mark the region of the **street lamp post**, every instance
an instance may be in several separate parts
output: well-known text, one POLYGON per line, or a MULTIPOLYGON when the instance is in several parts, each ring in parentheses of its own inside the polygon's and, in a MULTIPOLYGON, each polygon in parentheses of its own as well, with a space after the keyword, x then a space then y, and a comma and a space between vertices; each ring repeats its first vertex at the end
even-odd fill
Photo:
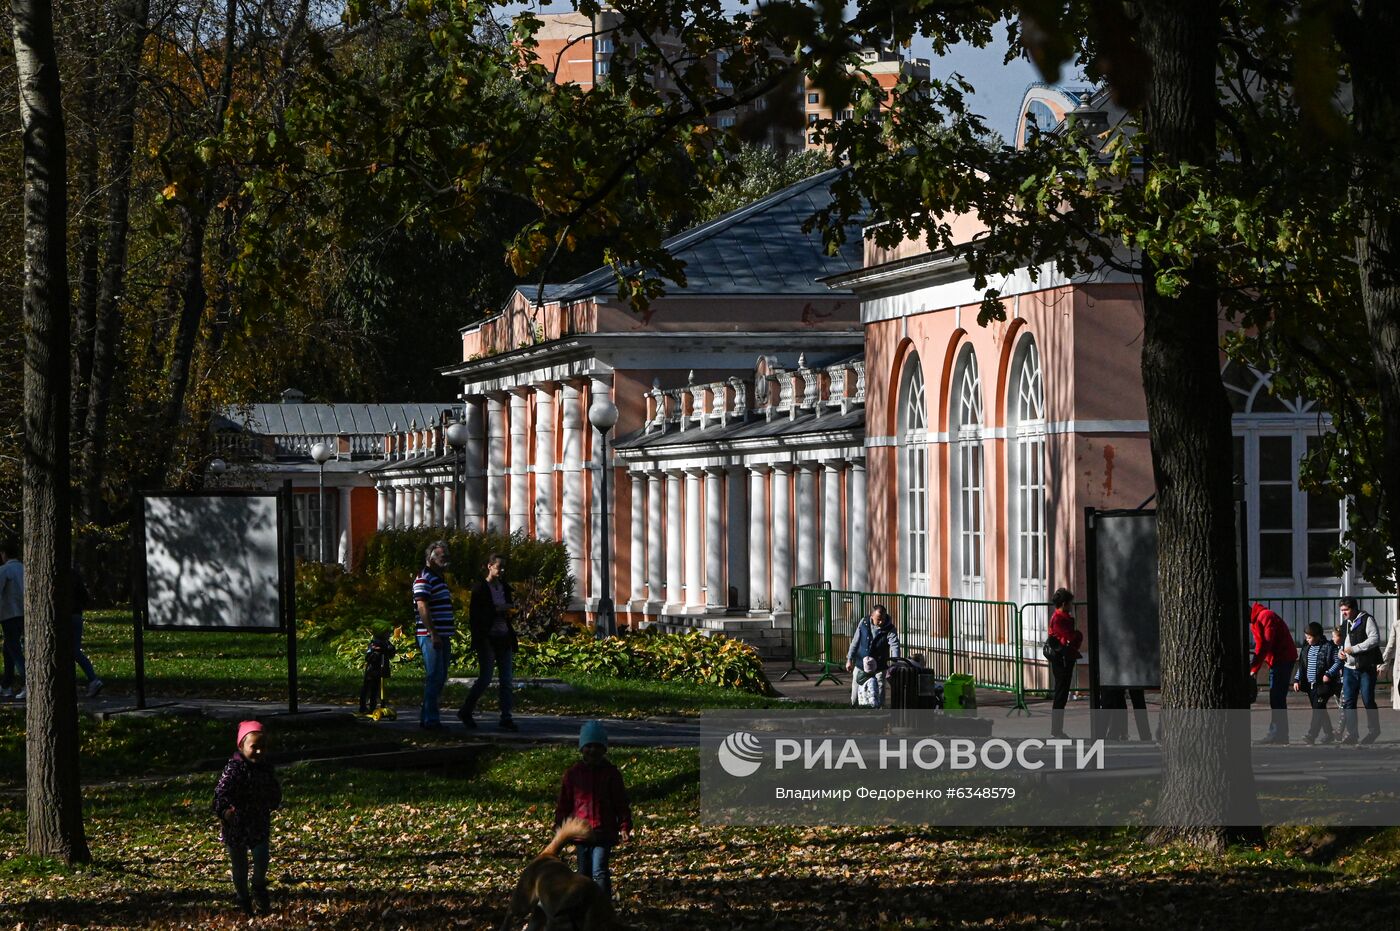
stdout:
POLYGON ((333 455, 331 448, 327 444, 318 442, 311 448, 311 456, 318 465, 318 508, 320 527, 318 547, 318 562, 326 563, 325 555, 328 548, 326 510, 325 506, 324 469, 325 464, 333 455))
POLYGON ((464 448, 468 438, 468 431, 465 423, 459 420, 452 423, 446 428, 445 435, 447 442, 455 451, 453 483, 456 489, 454 496, 454 517, 456 529, 460 531, 464 530, 465 510, 464 506, 465 486, 464 448))
POLYGON ((612 595, 612 574, 611 570, 609 472, 607 440, 608 434, 617 423, 619 415, 618 408, 606 394, 599 394, 589 408, 588 415, 591 423, 600 434, 602 445, 601 556, 602 591, 598 607, 597 636, 601 638, 616 636, 617 631, 614 602, 612 595))

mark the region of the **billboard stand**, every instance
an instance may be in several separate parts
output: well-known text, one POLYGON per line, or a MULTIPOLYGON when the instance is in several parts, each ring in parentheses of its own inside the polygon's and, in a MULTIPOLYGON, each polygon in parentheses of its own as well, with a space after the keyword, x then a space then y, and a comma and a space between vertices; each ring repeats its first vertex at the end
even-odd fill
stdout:
POLYGON ((287 635, 288 701, 286 714, 298 714, 295 591, 291 485, 289 480, 276 492, 234 489, 194 492, 176 491, 138 492, 132 496, 132 554, 133 638, 136 703, 132 711, 149 709, 146 692, 144 631, 169 630, 282 633, 287 635))
POLYGON ((1127 698, 1132 697, 1140 739, 1149 739, 1143 690, 1160 688, 1160 628, 1158 610, 1156 511, 1145 508, 1152 498, 1138 508, 1107 510, 1085 508, 1088 617, 1085 629, 1089 644, 1090 707, 1093 711, 1110 710, 1112 715, 1094 715, 1094 737, 1102 737, 1111 729, 1120 736, 1126 736, 1127 698))

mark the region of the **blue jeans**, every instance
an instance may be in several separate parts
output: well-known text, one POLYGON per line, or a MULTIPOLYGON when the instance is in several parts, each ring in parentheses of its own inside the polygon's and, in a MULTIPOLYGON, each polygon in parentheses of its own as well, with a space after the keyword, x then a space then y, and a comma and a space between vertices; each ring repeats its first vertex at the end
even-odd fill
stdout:
POLYGON ((3 652, 3 678, 0 678, 0 687, 9 688, 13 686, 17 677, 22 678, 24 674, 23 641, 23 616, 0 620, 0 631, 3 631, 3 647, 0 652, 3 652))
POLYGON ((252 890, 260 899, 266 896, 266 875, 270 857, 269 841, 265 840, 250 847, 240 844, 226 846, 229 855, 232 879, 239 901, 247 901, 249 897, 249 857, 251 853, 252 877, 252 890))
POLYGON ((84 620, 84 615, 80 612, 72 616, 73 641, 75 661, 82 670, 89 684, 96 679, 97 675, 92 663, 82 649, 82 636, 84 620))
POLYGON ((612 895, 609 862, 611 846, 600 844, 580 844, 577 846, 579 857, 578 873, 592 878, 610 900, 612 895))
POLYGON ((1270 708, 1273 709, 1268 732, 1269 739, 1287 742, 1289 738, 1289 728, 1287 714, 1287 696, 1292 684, 1294 661, 1277 661, 1270 668, 1269 683, 1270 708))
POLYGON ((417 639, 425 670, 424 693, 420 716, 420 724, 429 725, 440 723, 439 700, 447 679, 451 648, 449 638, 443 637, 441 647, 434 647, 431 636, 419 635, 417 639))
POLYGON ((1363 671, 1344 666, 1342 701, 1344 729, 1347 735, 1354 737, 1358 736, 1358 727, 1356 711, 1358 695, 1367 712, 1367 723, 1368 737, 1379 734, 1379 717, 1375 700, 1376 670, 1363 671))
POLYGON ((511 720, 513 703, 513 652, 503 645, 493 644, 488 638, 476 646, 479 669, 476 679, 465 700, 462 710, 467 716, 472 714, 478 701, 489 686, 494 670, 499 674, 499 700, 501 721, 511 720))

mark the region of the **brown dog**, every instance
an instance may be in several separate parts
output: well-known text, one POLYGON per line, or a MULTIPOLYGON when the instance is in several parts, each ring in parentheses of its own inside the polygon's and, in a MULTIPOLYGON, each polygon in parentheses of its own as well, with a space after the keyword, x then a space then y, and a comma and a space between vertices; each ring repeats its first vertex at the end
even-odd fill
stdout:
POLYGON ((558 854, 567 843, 586 839, 591 832, 590 825, 581 819, 574 818, 566 821, 558 828, 552 840, 524 870, 512 896, 508 911, 500 926, 500 931, 509 931, 512 923, 529 914, 528 931, 620 931, 626 927, 618 923, 609 899, 592 879, 571 869, 558 854))

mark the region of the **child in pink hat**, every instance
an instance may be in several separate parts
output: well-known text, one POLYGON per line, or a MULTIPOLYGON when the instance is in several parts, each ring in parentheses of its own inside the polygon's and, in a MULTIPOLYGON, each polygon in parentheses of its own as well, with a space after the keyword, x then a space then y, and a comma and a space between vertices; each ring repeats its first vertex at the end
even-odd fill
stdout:
POLYGON ((215 789, 213 809, 221 824, 221 838, 228 851, 238 907, 246 914, 254 914, 249 892, 249 860, 252 867, 252 894, 263 914, 271 911, 266 881, 269 855, 271 812, 281 807, 281 789, 272 766, 264 761, 265 745, 263 726, 259 721, 241 721, 237 731, 236 750, 226 765, 215 789))

